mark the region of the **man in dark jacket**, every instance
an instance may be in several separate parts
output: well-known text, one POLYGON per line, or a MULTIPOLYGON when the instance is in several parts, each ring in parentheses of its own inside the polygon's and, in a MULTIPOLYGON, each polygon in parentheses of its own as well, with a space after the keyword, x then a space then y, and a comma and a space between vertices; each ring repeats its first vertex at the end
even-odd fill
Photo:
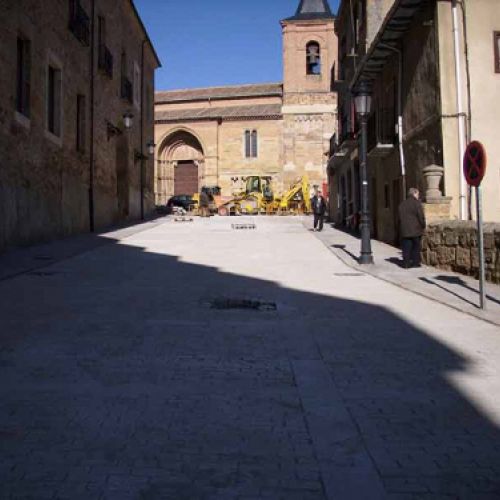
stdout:
POLYGON ((415 188, 410 188, 408 194, 408 198, 400 204, 399 209, 400 234, 402 239, 403 267, 407 268, 412 267, 421 267, 421 239, 426 227, 426 222, 422 204, 419 200, 419 191, 415 188))
POLYGON ((202 189, 199 196, 199 200, 200 216, 203 217, 209 217, 209 205, 210 201, 208 193, 203 189, 202 189))
POLYGON ((326 209, 326 204, 325 200, 320 192, 316 192, 316 193, 311 200, 311 206, 313 211, 314 217, 314 230, 322 231, 323 227, 324 216, 326 209))

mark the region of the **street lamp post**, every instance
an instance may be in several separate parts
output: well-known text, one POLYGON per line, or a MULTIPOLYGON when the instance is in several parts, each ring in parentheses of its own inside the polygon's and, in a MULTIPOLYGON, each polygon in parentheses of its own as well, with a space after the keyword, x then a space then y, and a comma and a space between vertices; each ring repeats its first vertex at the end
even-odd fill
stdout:
POLYGON ((363 82, 358 88, 354 98, 356 111, 360 121, 361 127, 361 140, 359 156, 360 157, 361 191, 361 216, 360 221, 361 243, 361 253, 359 259, 359 264, 373 264, 374 261, 371 246, 371 240, 370 217, 368 205, 368 191, 367 168, 367 123, 371 108, 372 97, 368 85, 363 82))

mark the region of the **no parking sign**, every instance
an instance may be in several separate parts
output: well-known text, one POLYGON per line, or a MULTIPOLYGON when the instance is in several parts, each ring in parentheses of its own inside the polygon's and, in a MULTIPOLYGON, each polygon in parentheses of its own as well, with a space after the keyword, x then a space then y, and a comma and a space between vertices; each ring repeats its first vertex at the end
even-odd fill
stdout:
POLYGON ((487 158, 485 148, 479 141, 472 141, 467 147, 464 155, 463 168, 464 175, 469 185, 475 187, 479 187, 483 179, 486 172, 487 158))
POLYGON ((467 146, 463 160, 463 172, 467 182, 471 186, 476 188, 476 201, 478 229, 479 270, 480 286, 480 308, 486 309, 486 300, 484 284, 485 280, 484 240, 482 214, 482 201, 481 184, 486 173, 487 159, 486 151, 483 145, 478 141, 473 141, 467 146))

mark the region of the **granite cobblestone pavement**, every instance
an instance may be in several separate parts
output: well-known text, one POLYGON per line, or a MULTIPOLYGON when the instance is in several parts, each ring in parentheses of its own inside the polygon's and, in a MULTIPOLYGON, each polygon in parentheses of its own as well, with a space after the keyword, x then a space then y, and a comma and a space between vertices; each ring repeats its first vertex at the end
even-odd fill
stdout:
POLYGON ((167 219, 138 232, 130 231, 113 243, 86 248, 85 252, 0 281, 0 499, 148 499, 244 499, 481 499, 500 498, 500 330, 496 326, 346 266, 296 218, 239 218, 256 224, 256 230, 231 230, 232 218, 215 218, 179 224, 167 219))

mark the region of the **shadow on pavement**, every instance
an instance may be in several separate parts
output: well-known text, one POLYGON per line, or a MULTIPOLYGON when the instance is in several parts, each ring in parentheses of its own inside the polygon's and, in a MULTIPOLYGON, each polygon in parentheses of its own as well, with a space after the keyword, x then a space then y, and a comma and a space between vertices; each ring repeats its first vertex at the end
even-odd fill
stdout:
POLYGON ((398 267, 402 269, 404 269, 403 262, 403 260, 395 257, 390 257, 392 258, 385 259, 385 261, 397 266, 398 267))
POLYGON ((498 427, 450 382, 450 374, 463 375, 473 369, 469 360, 385 308, 341 298, 285 288, 277 283, 234 274, 122 243, 109 245, 52 266, 50 276, 23 275, 0 283, 0 364, 2 368, 0 420, 0 498, 38 499, 186 499, 267 498, 271 499, 376 498, 374 484, 380 480, 386 493, 411 498, 492 498, 500 493, 500 439, 498 427), (276 310, 210 307, 216 300, 233 304, 257 301, 276 305, 276 310), (373 468, 377 476, 371 483, 365 474, 373 468), (320 376, 324 367, 328 380, 320 376))
POLYGON ((424 277, 420 277, 419 279, 423 282, 434 286, 450 294, 468 304, 473 306, 477 308, 479 308, 478 304, 467 299, 461 295, 437 283, 431 279, 424 277))
POLYGON ((336 245, 332 245, 332 248, 339 249, 341 250, 353 259, 354 261, 359 262, 359 256, 356 255, 351 252, 352 251, 347 250, 346 245, 338 244, 334 244, 336 245))
MULTIPOLYGON (((454 285, 458 285, 468 290, 473 292, 479 296, 479 289, 472 287, 464 280, 458 276, 451 276, 441 275, 434 278, 445 283, 454 285)), ((490 295, 485 295, 488 300, 500 305, 500 301, 490 295)))

